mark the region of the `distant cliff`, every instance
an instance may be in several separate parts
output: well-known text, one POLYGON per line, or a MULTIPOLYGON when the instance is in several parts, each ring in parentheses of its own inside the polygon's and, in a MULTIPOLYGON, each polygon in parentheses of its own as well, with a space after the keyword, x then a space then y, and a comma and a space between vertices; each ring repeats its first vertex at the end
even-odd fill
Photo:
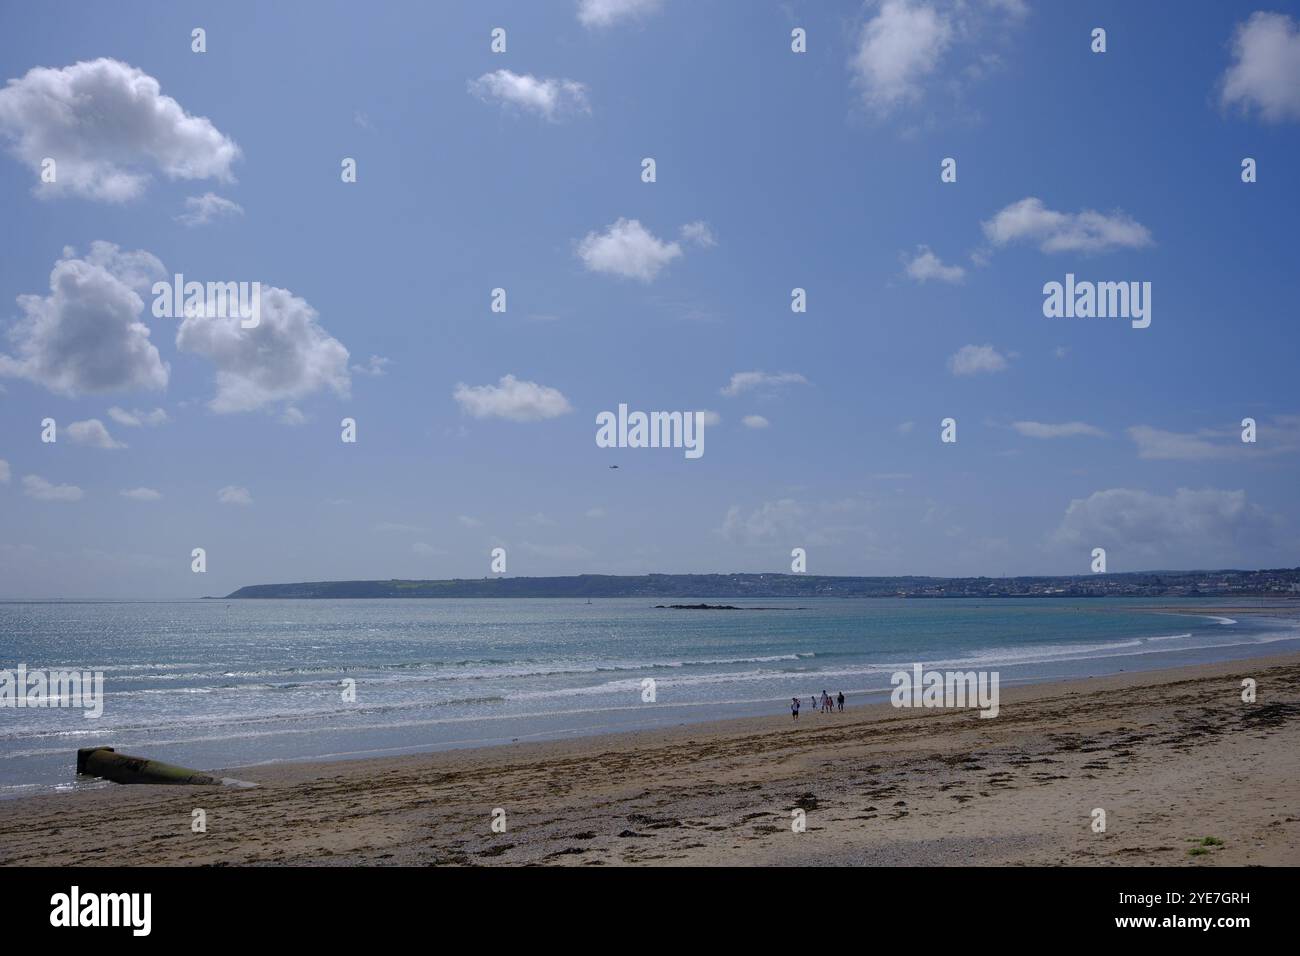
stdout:
POLYGON ((1203 597, 1258 596, 1300 598, 1300 568, 1275 570, 1161 571, 1055 577, 975 578, 818 576, 805 574, 654 574, 634 576, 593 575, 435 580, 344 581, 254 585, 242 587, 227 597, 232 599, 475 598, 791 598, 820 597, 1203 597))

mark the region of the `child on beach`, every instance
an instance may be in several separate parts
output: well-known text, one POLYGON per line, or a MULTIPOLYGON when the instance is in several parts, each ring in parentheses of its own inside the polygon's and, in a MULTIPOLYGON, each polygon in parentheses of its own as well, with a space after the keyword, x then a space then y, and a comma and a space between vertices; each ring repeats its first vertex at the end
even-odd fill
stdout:
POLYGON ((797 720, 799 716, 800 702, 799 698, 794 697, 791 704, 792 714, 792 718, 797 720))
POLYGON ((843 713, 845 698, 842 691, 838 693, 837 701, 838 703, 838 711, 843 713))

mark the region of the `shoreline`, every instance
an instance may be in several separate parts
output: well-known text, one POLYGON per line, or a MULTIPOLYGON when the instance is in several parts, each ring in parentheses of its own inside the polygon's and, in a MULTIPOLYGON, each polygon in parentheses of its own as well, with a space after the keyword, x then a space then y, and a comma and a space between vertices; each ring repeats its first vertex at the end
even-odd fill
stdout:
POLYGON ((260 784, 257 789, 132 786, 21 796, 0 804, 0 865, 519 864, 1016 864, 1300 864, 1300 749, 1287 745, 1300 718, 1300 652, 1271 657, 1010 687, 1002 691, 1000 717, 981 720, 975 711, 895 709, 888 704, 863 704, 840 713, 745 717, 666 728, 406 755, 226 768, 221 773, 260 784), (1240 702, 1242 677, 1259 680, 1257 703, 1240 702), (1092 833, 1089 814, 1108 807, 1108 831, 1092 833), (1223 839, 1203 854, 1190 855, 1191 839, 1223 839), (207 833, 190 832, 194 809, 205 809, 207 833), (805 811, 807 831, 790 831, 794 808, 805 811), (490 829, 496 808, 506 810, 506 833, 490 829))

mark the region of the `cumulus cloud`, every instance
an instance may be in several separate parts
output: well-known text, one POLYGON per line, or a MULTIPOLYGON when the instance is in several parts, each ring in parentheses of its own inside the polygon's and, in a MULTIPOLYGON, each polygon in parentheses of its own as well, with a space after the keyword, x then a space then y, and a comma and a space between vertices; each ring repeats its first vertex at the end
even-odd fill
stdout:
POLYGON ((850 66, 854 80, 865 104, 875 115, 884 116, 923 97, 925 82, 934 72, 953 39, 953 28, 950 18, 930 5, 913 3, 908 0, 884 0, 876 16, 863 25, 850 66))
POLYGON ((1046 439, 1064 437, 1105 437, 1105 432, 1095 426, 1081 422, 1071 422, 1055 424, 1043 423, 1032 421, 1018 421, 1012 423, 1011 427, 1023 436, 1038 439, 1046 439))
POLYGON ((681 226, 680 234, 683 240, 706 248, 716 246, 716 239, 708 224, 702 221, 697 221, 681 226))
POLYGON ((1035 242, 1043 252, 1105 252, 1120 248, 1141 248, 1153 244, 1149 230, 1121 210, 1106 215, 1089 209, 1076 213, 1066 213, 1048 209, 1039 198, 1029 197, 1006 206, 982 224, 984 234, 993 245, 1000 247, 1018 241, 1035 242))
POLYGON ((175 219, 188 227, 202 226, 218 219, 237 217, 244 214, 243 208, 237 203, 209 192, 199 196, 193 196, 185 198, 185 210, 175 219))
POLYGON ((577 18, 586 27, 605 27, 624 20, 634 19, 658 12, 662 6, 662 0, 578 0, 577 18))
POLYGON ((229 485, 220 489, 217 495, 219 503, 245 506, 253 504, 250 491, 246 487, 229 485))
POLYGON ((557 417, 573 410, 568 400, 559 390, 529 381, 522 381, 507 373, 494 385, 470 386, 459 382, 452 395, 464 413, 479 419, 497 417, 519 422, 538 421, 557 417))
POLYGON ((504 107, 534 114, 553 122, 575 115, 590 113, 586 85, 573 80, 557 78, 541 78, 528 74, 517 74, 505 68, 484 74, 468 83, 469 92, 485 102, 496 101, 504 107))
POLYGON ((119 424, 129 427, 158 426, 168 423, 170 419, 166 411, 160 407, 147 412, 136 409, 128 411, 116 406, 109 408, 108 413, 109 417, 119 424))
POLYGON ((711 427, 720 425, 722 421, 720 414, 715 411, 709 410, 700 410, 701 422, 706 426, 711 427))
POLYGON ((1236 27, 1232 43, 1233 61, 1221 80, 1221 102, 1226 107, 1236 106, 1246 113, 1256 111, 1266 122, 1300 121, 1300 28, 1288 15, 1259 11, 1236 27))
POLYGON ((74 443, 88 445, 92 447, 103 449, 116 449, 128 447, 123 443, 118 441, 113 438, 104 424, 98 419, 90 419, 83 421, 75 421, 66 426, 66 432, 74 443))
POLYGON ((27 496, 40 501, 59 502, 70 502, 80 500, 84 494, 83 490, 77 486, 66 484, 56 485, 37 475, 28 475, 23 477, 24 492, 27 496))
POLYGON ((1127 567, 1136 567, 1134 559, 1165 558, 1183 567, 1197 564, 1222 566, 1240 554, 1270 545, 1278 521, 1248 501, 1244 490, 1179 489, 1169 497, 1138 490, 1116 488, 1093 493, 1090 497, 1071 501, 1053 538, 1057 544, 1082 549, 1105 547, 1110 555, 1124 556, 1127 567))
POLYGON ((620 218, 603 232, 592 231, 578 244, 577 253, 587 270, 650 282, 670 263, 684 254, 679 242, 666 242, 655 237, 637 220, 620 218))
POLYGON ((752 429, 763 429, 768 427, 770 423, 765 417, 756 414, 752 414, 742 417, 742 424, 746 427, 752 429))
POLYGON ((790 384, 806 384, 807 380, 802 374, 790 372, 769 373, 759 370, 734 373, 731 377, 729 384, 720 390, 721 394, 730 397, 734 397, 749 391, 758 390, 768 390, 790 384))
POLYGON ((926 245, 917 246, 917 254, 906 263, 906 272, 909 277, 919 282, 934 280, 951 283, 961 282, 965 275, 965 269, 960 266, 944 264, 926 245))
POLYGON ((145 487, 138 487, 133 489, 124 490, 120 492, 121 496, 132 500, 144 502, 156 501, 162 498, 162 494, 156 490, 145 487))
POLYGON ((64 396, 129 389, 162 389, 168 384, 169 368, 150 339, 150 330, 140 319, 145 304, 138 290, 166 274, 160 260, 145 251, 125 252, 112 243, 96 241, 83 259, 71 248, 66 248, 50 274, 50 296, 22 295, 16 300, 24 314, 7 333, 16 355, 0 354, 0 375, 23 378, 64 396))
POLYGON ((372 354, 364 365, 356 364, 351 366, 351 371, 356 374, 360 374, 375 377, 381 377, 387 374, 387 366, 391 364, 391 359, 372 354))
POLYGON ((993 373, 1005 370, 1008 366, 1007 358, 989 344, 979 346, 971 344, 964 346, 948 359, 948 366, 953 375, 971 375, 983 373, 993 373))
POLYGON ((255 328, 243 329, 236 309, 223 316, 204 310, 185 318, 177 331, 176 344, 180 350, 204 356, 215 364, 217 393, 208 406, 218 413, 251 411, 273 403, 297 401, 326 388, 342 398, 349 395, 348 350, 317 323, 318 313, 305 300, 284 289, 262 285, 260 297, 260 322, 255 328))
POLYGON ((36 185, 36 194, 44 197, 72 195, 100 201, 123 202, 140 196, 155 169, 171 179, 204 179, 231 180, 231 166, 240 156, 239 147, 205 118, 189 115, 173 98, 163 95, 158 80, 140 70, 117 60, 102 58, 61 68, 36 67, 0 91, 0 134, 16 157, 39 175, 44 158, 56 161, 56 182, 36 185))

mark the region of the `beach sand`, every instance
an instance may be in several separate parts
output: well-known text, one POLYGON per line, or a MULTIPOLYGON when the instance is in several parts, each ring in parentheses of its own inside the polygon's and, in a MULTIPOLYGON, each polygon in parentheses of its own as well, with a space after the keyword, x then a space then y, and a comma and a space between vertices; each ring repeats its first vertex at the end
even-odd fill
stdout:
POLYGON ((895 709, 887 704, 852 707, 841 715, 805 711, 796 723, 787 714, 564 741, 377 759, 235 768, 224 774, 261 784, 258 789, 126 786, 0 802, 0 865, 253 865, 257 864, 862 865, 1133 865, 1300 864, 1300 654, 1272 658, 1002 689, 1000 716, 983 720, 973 711, 895 709), (1258 680, 1258 702, 1241 702, 1241 679, 1258 680), (206 812, 207 833, 191 832, 192 810, 206 812), (805 811, 807 832, 791 832, 792 809, 805 811), (505 809, 506 833, 491 832, 493 809, 505 809), (1091 830, 1093 808, 1106 810, 1106 832, 1091 830), (1224 841, 1195 856, 1188 851, 1207 836, 1224 841))

